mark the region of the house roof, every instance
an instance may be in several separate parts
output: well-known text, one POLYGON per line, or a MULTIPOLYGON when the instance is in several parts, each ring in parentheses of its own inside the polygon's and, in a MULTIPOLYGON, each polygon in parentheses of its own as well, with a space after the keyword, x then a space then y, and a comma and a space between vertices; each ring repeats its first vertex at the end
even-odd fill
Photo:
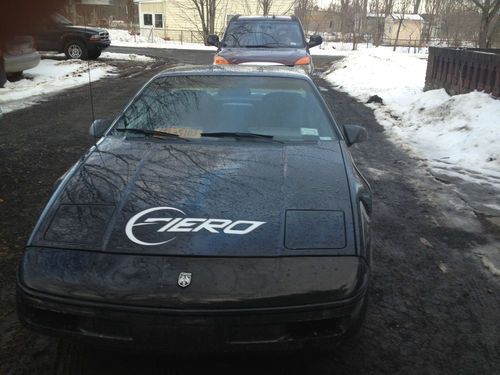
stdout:
POLYGON ((367 16, 367 18, 385 18, 385 14, 383 13, 368 13, 367 16))
POLYGON ((402 19, 406 20, 423 21, 423 19, 420 15, 416 14, 404 14, 394 13, 389 16, 393 18, 394 19, 400 20, 402 19))

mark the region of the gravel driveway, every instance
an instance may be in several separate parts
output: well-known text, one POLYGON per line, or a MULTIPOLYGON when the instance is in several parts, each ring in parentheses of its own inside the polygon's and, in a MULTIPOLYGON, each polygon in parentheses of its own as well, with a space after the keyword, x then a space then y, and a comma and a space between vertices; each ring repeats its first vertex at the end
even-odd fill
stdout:
MULTIPOLYGON (((437 179, 427 171, 425 162, 396 147, 388 140, 369 109, 345 94, 334 90, 318 76, 317 81, 340 123, 362 124, 368 129, 370 141, 354 147, 353 154, 358 165, 368 178, 374 190, 374 269, 367 321, 358 339, 340 345, 332 355, 315 354, 230 356, 225 355, 170 358, 163 356, 122 354, 89 350, 85 364, 95 374, 199 374, 210 370, 222 374, 443 374, 497 374, 500 367, 500 306, 499 279, 483 260, 484 251, 499 250, 500 234, 498 227, 481 222, 470 207, 444 182, 437 179)), ((51 190, 53 182, 71 166, 93 142, 88 133, 91 117, 87 86, 63 92, 38 105, 5 115, 0 127, 0 374, 53 374, 57 341, 27 331, 20 326, 15 313, 15 274, 23 246, 51 190)), ((96 116, 102 118, 114 116, 148 78, 173 63, 211 63, 212 53, 204 51, 143 50, 139 53, 156 57, 157 61, 146 69, 131 61, 120 65, 121 76, 104 79, 93 84, 96 116)), ((315 60, 320 71, 330 65, 331 58, 322 57, 315 60)), ((116 48, 110 52, 137 52, 133 49, 116 48)))

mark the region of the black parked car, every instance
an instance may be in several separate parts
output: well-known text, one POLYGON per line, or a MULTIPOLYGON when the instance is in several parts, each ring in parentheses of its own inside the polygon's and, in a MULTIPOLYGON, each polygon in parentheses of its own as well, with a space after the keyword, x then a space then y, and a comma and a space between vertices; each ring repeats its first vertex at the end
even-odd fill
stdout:
POLYGON ((313 82, 305 73, 249 67, 209 67, 171 69, 150 80, 113 123, 99 119, 91 125, 91 134, 102 138, 61 178, 29 239, 18 275, 18 314, 26 327, 48 334, 144 349, 183 351, 202 351, 264 348, 292 348, 315 343, 327 346, 334 340, 354 333, 364 319, 371 262, 370 229, 371 195, 369 185, 353 164, 348 146, 365 138, 366 131, 358 126, 338 126, 313 82))
POLYGON ((310 41, 306 42, 303 29, 299 19, 294 16, 234 16, 229 23, 221 42, 217 35, 210 35, 207 40, 208 44, 216 46, 218 50, 214 58, 214 64, 271 64, 300 67, 310 74, 314 68, 309 49, 322 43, 322 38, 318 35, 311 36, 310 41))
POLYGON ((54 14, 34 35, 38 51, 53 51, 64 52, 68 59, 97 59, 103 50, 110 46, 109 34, 106 30, 83 26, 75 26, 68 20, 60 14, 54 14))

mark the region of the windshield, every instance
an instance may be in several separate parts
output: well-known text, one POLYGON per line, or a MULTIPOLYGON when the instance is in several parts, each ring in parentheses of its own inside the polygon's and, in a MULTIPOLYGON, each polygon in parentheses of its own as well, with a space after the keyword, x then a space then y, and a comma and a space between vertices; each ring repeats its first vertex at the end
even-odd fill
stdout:
POLYGON ((65 25, 72 25, 72 22, 67 19, 63 16, 57 13, 52 15, 52 19, 57 23, 65 25))
POLYGON ((214 140, 214 133, 233 133, 271 136, 274 140, 287 141, 303 141, 320 140, 329 141, 337 138, 329 115, 310 83, 302 79, 270 77, 240 76, 175 76, 159 77, 150 82, 146 87, 124 112, 115 125, 113 133, 117 135, 142 136, 138 130, 126 132, 126 129, 144 129, 143 136, 150 131, 177 134, 184 138, 214 140))
POLYGON ((268 47, 301 48, 305 47, 304 37, 298 22, 270 20, 237 20, 230 23, 222 41, 222 47, 268 47))

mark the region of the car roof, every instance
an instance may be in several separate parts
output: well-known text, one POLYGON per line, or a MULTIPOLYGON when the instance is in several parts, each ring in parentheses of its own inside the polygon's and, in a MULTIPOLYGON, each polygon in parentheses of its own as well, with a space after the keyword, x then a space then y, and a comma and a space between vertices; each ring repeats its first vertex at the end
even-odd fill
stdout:
POLYGON ((231 20, 241 20, 260 21, 264 20, 289 21, 297 21, 297 17, 295 16, 281 16, 269 15, 265 16, 261 15, 251 15, 253 16, 247 15, 249 16, 243 15, 235 15, 231 20))
POLYGON ((301 79, 312 82, 311 78, 301 69, 277 66, 255 65, 245 65, 245 66, 233 64, 227 65, 185 65, 168 69, 158 74, 156 77, 180 75, 210 75, 214 76, 218 75, 231 76, 229 75, 238 76, 274 77, 301 79))

